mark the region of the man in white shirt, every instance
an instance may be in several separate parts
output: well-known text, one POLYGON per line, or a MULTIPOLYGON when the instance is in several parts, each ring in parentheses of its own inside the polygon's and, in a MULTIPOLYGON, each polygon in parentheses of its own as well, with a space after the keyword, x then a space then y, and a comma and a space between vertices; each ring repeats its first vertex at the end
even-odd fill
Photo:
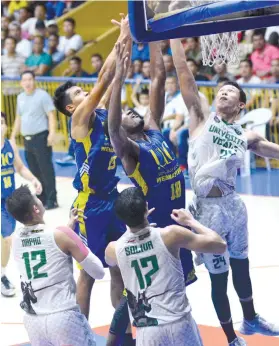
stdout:
MULTIPOLYGON (((237 79, 237 83, 242 84, 261 84, 262 80, 257 76, 253 75, 253 65, 252 61, 248 59, 245 59, 240 62, 240 72, 241 78, 237 79)), ((250 109, 249 108, 254 102, 255 98, 257 94, 257 89, 253 89, 249 88, 250 89, 245 89, 245 91, 247 99, 246 109, 250 109)))
POLYGON ((63 23, 63 31, 65 32, 65 36, 61 36, 60 39, 59 43, 58 50, 64 53, 67 57, 72 55, 82 48, 83 44, 83 42, 81 36, 75 33, 75 27, 76 23, 74 19, 72 18, 66 18, 63 23))
POLYGON ((13 37, 7 37, 5 40, 5 48, 6 52, 1 58, 1 67, 3 75, 9 77, 17 77, 21 74, 24 64, 25 58, 22 56, 16 53, 16 39, 13 37))
POLYGON ((13 37, 15 38, 17 43, 16 46, 16 53, 24 57, 25 58, 29 57, 32 53, 32 45, 30 41, 26 39, 21 39, 21 27, 19 23, 15 21, 14 21, 9 24, 9 36, 13 37))
POLYGON ((28 32, 29 36, 34 36, 36 33, 36 28, 35 28, 37 20, 40 20, 45 22, 45 26, 47 24, 46 17, 46 9, 43 3, 39 3, 35 6, 34 17, 30 18, 23 23, 22 23, 21 27, 23 31, 28 32))

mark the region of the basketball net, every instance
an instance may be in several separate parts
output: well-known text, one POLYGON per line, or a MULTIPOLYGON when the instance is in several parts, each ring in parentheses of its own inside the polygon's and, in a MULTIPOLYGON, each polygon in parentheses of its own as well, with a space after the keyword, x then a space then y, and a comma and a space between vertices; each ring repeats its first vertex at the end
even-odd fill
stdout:
MULTIPOLYGON (((237 32, 228 32, 226 33, 213 34, 206 36, 201 36, 201 43, 203 63, 204 66, 212 66, 216 63, 219 64, 238 65, 240 61, 239 60, 239 50, 237 32)), ((214 2, 221 1, 223 0, 213 0, 209 1, 201 0, 190 0, 191 6, 196 7, 205 4, 209 2, 214 2)))

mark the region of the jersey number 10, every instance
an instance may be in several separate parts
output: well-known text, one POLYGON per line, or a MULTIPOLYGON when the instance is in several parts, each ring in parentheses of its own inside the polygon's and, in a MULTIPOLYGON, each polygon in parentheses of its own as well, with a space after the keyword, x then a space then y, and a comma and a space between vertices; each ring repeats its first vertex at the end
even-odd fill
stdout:
POLYGON ((40 251, 24 252, 22 257, 24 260, 27 276, 29 280, 34 279, 36 279, 48 277, 48 273, 40 273, 38 272, 40 268, 44 266, 47 262, 46 258, 46 254, 45 250, 38 250, 40 251), (31 257, 31 261, 36 261, 38 256, 40 260, 40 262, 39 263, 31 267, 30 261, 30 257, 31 257))
POLYGON ((151 279, 154 274, 159 270, 159 267, 156 255, 151 255, 153 256, 146 257, 139 260, 133 260, 131 263, 131 267, 134 268, 140 287, 142 290, 146 288, 151 285, 152 279, 151 279), (143 276, 141 268, 147 268, 150 261, 153 268, 143 276))

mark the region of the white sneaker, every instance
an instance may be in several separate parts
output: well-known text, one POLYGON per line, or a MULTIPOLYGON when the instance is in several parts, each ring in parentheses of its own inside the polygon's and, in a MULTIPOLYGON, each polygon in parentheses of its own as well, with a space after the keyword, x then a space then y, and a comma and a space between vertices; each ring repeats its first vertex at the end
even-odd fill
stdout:
POLYGON ((5 275, 1 277, 1 294, 6 297, 10 297, 14 296, 16 292, 15 288, 11 283, 6 276, 7 275, 5 275))
POLYGON ((230 343, 229 342, 229 346, 245 346, 247 345, 246 341, 242 338, 240 337, 238 337, 230 343))

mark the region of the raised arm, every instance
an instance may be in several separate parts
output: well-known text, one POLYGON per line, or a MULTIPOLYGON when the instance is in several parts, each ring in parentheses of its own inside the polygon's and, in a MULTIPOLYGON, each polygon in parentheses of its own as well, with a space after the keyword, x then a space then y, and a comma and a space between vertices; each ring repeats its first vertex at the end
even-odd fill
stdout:
POLYGON ((246 135, 248 142, 248 149, 260 156, 264 157, 278 159, 279 161, 279 145, 274 143, 270 142, 255 132, 253 131, 248 131, 247 130, 246 135))
POLYGON ((149 122, 150 128, 159 129, 161 128, 161 120, 164 112, 165 100, 165 89, 166 73, 164 65, 163 58, 161 50, 160 43, 156 42, 149 43, 151 64, 150 69, 151 75, 150 98, 150 118, 149 122))
POLYGON ((137 154, 138 147, 136 143, 129 139, 126 132, 122 126, 122 117, 121 94, 122 86, 124 82, 126 74, 130 61, 130 52, 127 52, 126 46, 120 43, 116 43, 116 73, 109 106, 108 119, 108 129, 110 140, 116 154, 121 160, 125 170, 126 170, 126 173, 131 174, 134 170, 136 166, 138 152, 137 154))
POLYGON ((189 124, 189 128, 190 134, 202 123, 204 122, 205 118, 202 109, 200 97, 198 91, 197 85, 192 73, 189 69, 187 65, 185 54, 180 39, 171 40, 171 46, 173 57, 173 59, 179 81, 181 93, 185 103, 188 109, 190 118, 189 124))
MULTIPOLYGON (((74 133, 76 127, 80 127, 88 130, 89 123, 94 117, 93 111, 96 109, 100 102, 109 85, 112 81, 115 73, 116 57, 115 46, 112 51, 106 60, 99 74, 98 80, 93 88, 89 94, 84 100, 77 108, 74 113, 72 121, 72 132, 74 133)), ((121 30, 120 35, 117 41, 122 43, 127 42, 130 38, 130 32, 128 18, 126 18, 121 20, 120 27, 121 30)))
POLYGON ((192 231, 186 228, 177 225, 173 225, 166 228, 165 236, 163 235, 165 243, 170 249, 174 249, 185 248, 190 250, 199 252, 204 253, 208 253, 221 254, 225 252, 226 248, 226 243, 217 233, 201 224, 196 220, 193 217, 189 212, 184 209, 177 210, 173 210, 171 217, 176 222, 183 226, 188 227, 192 229, 192 231))

